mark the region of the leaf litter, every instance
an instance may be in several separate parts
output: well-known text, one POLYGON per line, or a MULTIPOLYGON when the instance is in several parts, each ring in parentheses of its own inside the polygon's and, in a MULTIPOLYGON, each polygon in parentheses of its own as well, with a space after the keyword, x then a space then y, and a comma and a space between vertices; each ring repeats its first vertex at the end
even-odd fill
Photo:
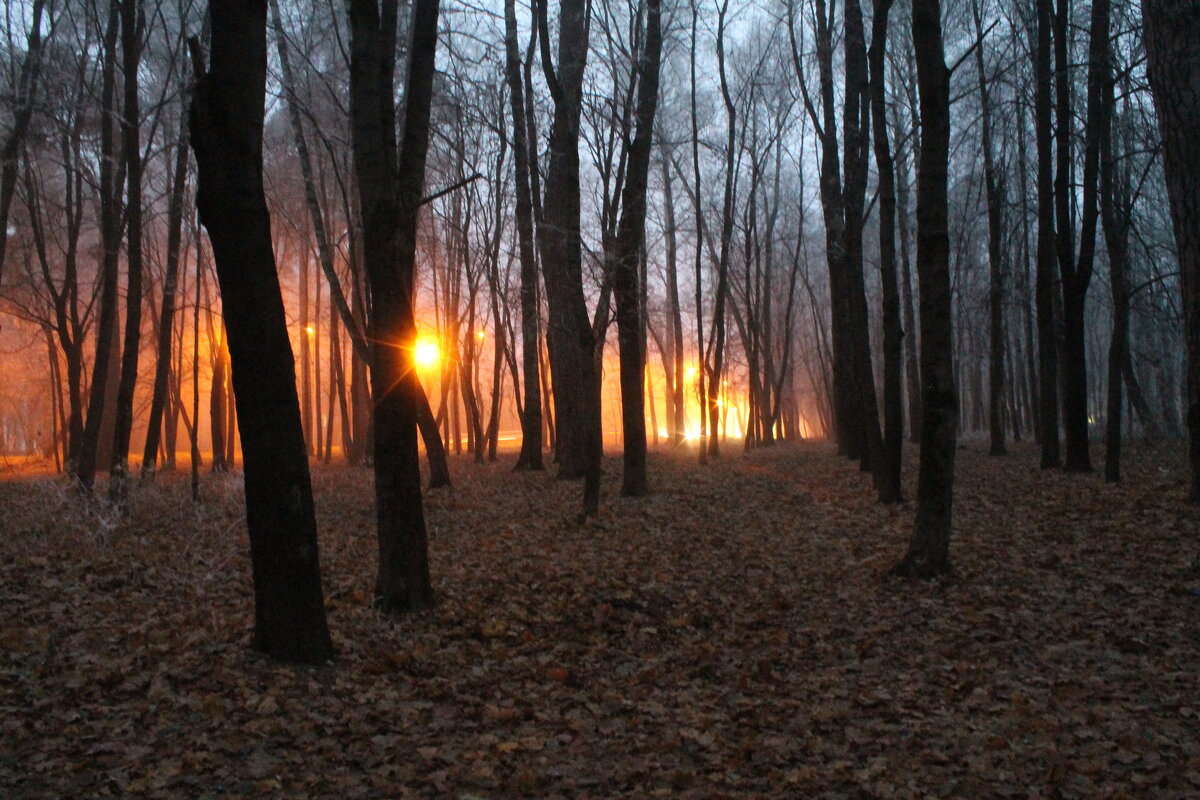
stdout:
POLYGON ((1200 542, 1197 512, 1185 504, 1187 470, 1178 444, 1132 447, 1123 484, 1038 470, 1033 448, 990 459, 973 443, 959 449, 952 578, 926 585, 886 577, 907 542, 914 505, 878 506, 867 477, 824 445, 806 443, 731 454, 703 468, 690 453, 652 452, 650 497, 618 498, 619 462, 608 459, 602 514, 587 525, 574 524, 579 485, 511 470, 511 458, 484 467, 453 460, 454 488, 427 493, 431 564, 439 603, 430 612, 391 621, 370 610, 374 549, 371 473, 363 469, 316 467, 314 477, 327 607, 339 659, 320 669, 274 664, 247 649, 253 607, 239 476, 205 476, 204 502, 194 506, 182 475, 136 491, 128 518, 97 502, 82 502, 60 478, 19 479, 0 482, 0 794, 6 797, 174 797, 723 798, 1184 798, 1200 796, 1200 581, 1194 570, 1200 542))

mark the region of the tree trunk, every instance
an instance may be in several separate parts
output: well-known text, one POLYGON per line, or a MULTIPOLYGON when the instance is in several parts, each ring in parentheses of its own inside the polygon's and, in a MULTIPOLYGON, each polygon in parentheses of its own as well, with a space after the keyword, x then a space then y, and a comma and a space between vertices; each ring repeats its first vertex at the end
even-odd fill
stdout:
POLYGON ((952 528, 952 507, 956 433, 956 395, 953 376, 951 297, 949 254, 947 184, 950 132, 949 71, 944 62, 940 0, 914 0, 912 6, 912 33, 916 55, 922 136, 918 175, 917 238, 921 336, 921 370, 924 394, 916 520, 907 555, 894 571, 900 575, 927 579, 950 572, 949 547, 952 528))
POLYGON ((995 160, 992 132, 992 105, 984 61, 982 41, 985 34, 978 0, 972 2, 972 12, 978 44, 975 48, 975 60, 981 105, 981 133, 984 162, 985 191, 988 223, 989 294, 989 352, 988 425, 990 437, 989 455, 1006 455, 1004 406, 1005 402, 1005 352, 1006 348, 1003 306, 1005 287, 1005 272, 1003 250, 1003 216, 1006 200, 995 160))
POLYGON ((1187 0, 1144 0, 1145 34, 1149 78, 1163 142, 1163 161, 1180 268, 1187 358, 1187 415, 1190 438, 1189 454, 1192 470, 1189 502, 1200 504, 1200 141, 1196 135, 1200 127, 1200 15, 1200 6, 1187 0))
POLYGON ((244 456, 245 493, 255 595, 254 647, 277 659, 320 664, 334 655, 323 602, 312 493, 298 404, 294 365, 271 241, 270 224, 262 182, 262 143, 266 66, 266 0, 212 0, 212 64, 206 74, 197 40, 191 39, 197 79, 190 117, 191 144, 196 155, 198 178, 197 208, 212 245, 227 326, 244 456))
POLYGON ((93 490, 108 391, 113 350, 116 342, 119 266, 118 262, 121 233, 119 206, 120 181, 113 172, 117 154, 112 121, 115 107, 115 82, 118 21, 118 0, 110 0, 103 44, 102 91, 100 118, 101 131, 100 178, 100 233, 103 253, 100 266, 101 293, 96 338, 96 349, 87 415, 78 455, 78 462, 69 466, 80 486, 89 493, 93 490))
POLYGON ((41 35, 41 24, 46 0, 33 0, 31 12, 31 25, 26 44, 26 49, 16 81, 12 113, 12 124, 7 137, 0 148, 0 275, 2 275, 6 256, 11 204, 17 183, 20 152, 31 121, 37 84, 40 75, 42 42, 41 35))
POLYGON ((543 68, 555 107, 549 145, 550 156, 545 185, 544 220, 539 235, 549 311, 548 339, 553 379, 559 478, 585 478, 582 517, 592 516, 598 509, 602 449, 599 378, 594 357, 595 337, 583 291, 580 227, 580 185, 578 148, 583 81, 588 47, 588 12, 584 0, 561 0, 557 74, 551 61, 546 0, 537 0, 537 17, 543 68))
POLYGON ((363 261, 370 286, 369 338, 372 344, 373 444, 379 552, 374 604, 386 614, 420 609, 432 603, 417 444, 417 430, 422 394, 411 355, 417 334, 413 304, 416 233, 425 173, 437 32, 438 0, 415 0, 412 12, 413 45, 405 98, 404 126, 397 160, 393 82, 397 12, 395 0, 384 0, 382 15, 375 0, 351 0, 351 108, 354 156, 363 220, 363 261))
POLYGON ((520 289, 522 348, 522 363, 524 394, 521 417, 522 443, 515 469, 544 470, 540 382, 538 354, 540 325, 538 302, 538 279, 534 233, 533 202, 530 184, 530 166, 532 159, 527 133, 525 102, 517 35, 515 0, 505 0, 506 77, 508 82, 512 120, 515 178, 515 206, 520 264, 520 289))
POLYGON ((128 492, 128 456, 133 420, 133 403, 137 380, 141 327, 142 285, 142 156, 140 148, 140 112, 138 76, 145 25, 143 0, 121 0, 121 15, 124 88, 124 100, 121 120, 122 142, 122 157, 126 167, 127 195, 126 215, 128 230, 126 250, 127 280, 125 330, 121 363, 121 374, 115 410, 114 440, 110 464, 109 499, 121 505, 126 501, 128 492))
POLYGON ((1041 469, 1059 467, 1061 458, 1058 425, 1058 366, 1056 304, 1054 298, 1059 277, 1056 249, 1051 112, 1051 0, 1037 0, 1036 46, 1035 51, 1035 131, 1037 155, 1037 262, 1035 282, 1039 373, 1038 378, 1039 442, 1041 446, 1041 469))
POLYGON ((616 242, 614 288, 618 328, 623 439, 623 462, 622 495, 627 496, 642 496, 648 493, 646 470, 646 427, 644 397, 645 355, 645 336, 643 331, 639 268, 645 236, 646 198, 654 121, 657 104, 662 43, 660 0, 647 0, 644 46, 641 62, 636 65, 635 75, 638 82, 636 130, 628 155, 627 177, 623 188, 622 207, 616 242))
POLYGON ((883 293, 884 409, 885 426, 877 480, 880 503, 895 503, 901 500, 901 466, 903 439, 902 368, 900 305, 896 267, 895 226, 896 206, 894 169, 887 125, 884 75, 888 18, 892 0, 875 0, 870 53, 871 101, 874 118, 874 149, 879 177, 879 214, 880 270, 883 293))
MULTIPOLYGON (((176 300, 182 241, 183 203, 188 163, 187 114, 181 114, 179 135, 173 167, 172 184, 167 216, 167 263, 158 334, 156 368, 141 473, 141 481, 153 481, 159 444, 163 426, 163 413, 168 399, 176 300)), ((173 452, 174 436, 168 436, 168 449, 173 452)))

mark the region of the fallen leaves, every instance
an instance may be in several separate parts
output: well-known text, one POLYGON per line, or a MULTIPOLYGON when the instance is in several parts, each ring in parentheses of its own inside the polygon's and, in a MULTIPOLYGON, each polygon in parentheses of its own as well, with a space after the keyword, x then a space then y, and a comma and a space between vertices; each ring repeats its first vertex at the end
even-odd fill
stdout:
POLYGON ((1037 470, 1031 449, 999 460, 960 450, 952 579, 926 585, 883 578, 906 542, 913 508, 876 506, 866 477, 822 445, 802 445, 729 456, 703 469, 688 454, 652 453, 653 495, 632 501, 615 496, 619 465, 609 460, 601 524, 574 525, 579 486, 495 465, 454 464, 455 488, 428 494, 432 566, 439 602, 430 612, 392 622, 369 609, 374 558, 369 471, 319 468, 314 472, 329 616, 340 658, 332 668, 301 669, 269 663, 246 649, 253 603, 237 476, 206 479, 204 504, 193 507, 183 480, 136 492, 131 519, 80 499, 55 479, 0 483, 0 742, 0 795, 17 797, 108 796, 341 796, 490 798, 729 797, 1194 797, 1200 784, 1200 721, 1195 700, 1200 663, 1200 581, 1183 570, 1195 557, 1200 524, 1183 499, 1182 448, 1132 449, 1125 485, 1037 470))

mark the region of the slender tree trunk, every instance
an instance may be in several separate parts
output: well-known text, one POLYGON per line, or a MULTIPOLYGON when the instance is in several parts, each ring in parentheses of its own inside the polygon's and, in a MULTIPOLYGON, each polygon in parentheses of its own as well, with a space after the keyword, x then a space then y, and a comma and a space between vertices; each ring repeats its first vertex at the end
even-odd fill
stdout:
POLYGON ((1059 277, 1056 244, 1051 116, 1051 0, 1036 0, 1037 15, 1035 61, 1035 134, 1037 146, 1037 202, 1038 208, 1036 296, 1039 374, 1038 378, 1039 440, 1041 447, 1041 469, 1059 467, 1061 458, 1058 425, 1058 365, 1056 304, 1054 298, 1059 277))
POLYGON ((896 267, 895 226, 896 209, 895 178, 886 116, 885 63, 888 17, 892 0, 875 0, 870 53, 871 97, 874 119, 874 149, 879 177, 879 212, 880 270, 883 293, 884 410, 885 426, 877 481, 880 503, 895 503, 901 500, 901 466, 903 438, 902 366, 900 304, 896 267))
POLYGON ((992 130, 992 106, 985 66, 982 43, 985 33, 978 0, 973 0, 972 9, 975 31, 980 43, 975 48, 975 62, 981 102, 981 133, 985 170, 985 192, 988 222, 989 291, 989 355, 988 424, 990 438, 989 455, 1006 455, 1004 406, 1005 400, 1005 333, 1003 307, 1005 288, 1005 271, 1003 251, 1003 216, 1006 200, 995 160, 992 130))
MULTIPOLYGON (((156 367, 141 473, 141 481, 153 481, 160 438, 163 426, 163 413, 168 399, 176 300, 182 241, 183 201, 188 165, 187 114, 181 114, 179 135, 172 172, 172 188, 168 205, 167 224, 167 261, 158 335, 156 367)), ((173 436, 168 436, 168 450, 173 451, 174 443, 173 436)))
POLYGON ((102 81, 100 119, 101 134, 100 173, 100 234, 102 243, 100 307, 97 324, 96 347, 88 409, 77 462, 69 467, 84 491, 91 492, 94 485, 101 434, 110 379, 109 375, 116 335, 119 268, 118 261, 121 232, 119 205, 120 183, 114 169, 117 156, 114 132, 116 55, 118 24, 118 0, 110 0, 103 45, 102 81))
POLYGON ((137 380, 141 333, 142 281, 142 159, 140 145, 140 111, 138 74, 145 26, 143 0, 121 0, 121 15, 124 88, 123 112, 121 120, 122 142, 122 157, 126 167, 127 191, 126 213, 128 230, 126 250, 127 278, 126 314, 120 380, 115 411, 114 443, 111 456, 109 494, 110 499, 122 505, 127 500, 129 476, 128 457, 133 420, 133 403, 137 380))
MULTIPOLYGON (((1098 180, 1102 131, 1108 125, 1103 86, 1108 79, 1110 8, 1108 0, 1095 0, 1092 4, 1084 156, 1081 227, 1078 260, 1068 264, 1062 275, 1064 321, 1063 352, 1064 356, 1063 405, 1066 445, 1065 472, 1088 472, 1092 471, 1088 443, 1088 385, 1086 365, 1085 300, 1093 272, 1098 216, 1098 180)), ((1067 0, 1059 0, 1060 8, 1068 5, 1067 0)))
POLYGON ((644 402, 645 338, 643 331, 639 268, 645 237, 646 198, 655 115, 657 104, 662 42, 660 0, 647 0, 644 49, 635 73, 638 83, 636 130, 628 155, 628 169, 621 202, 622 210, 617 234, 614 285, 618 328, 623 432, 623 464, 622 495, 627 496, 643 496, 649 492, 646 473, 646 427, 644 402))
POLYGON ((527 133, 525 101, 517 36, 515 0, 505 0, 506 68, 512 118, 515 182, 516 227, 520 262, 520 290, 522 345, 522 362, 524 395, 521 415, 522 443, 515 469, 544 470, 539 365, 538 357, 540 318, 538 306, 538 281, 532 193, 530 186, 531 153, 527 133))
POLYGON ((198 40, 190 40, 197 79, 190 117, 191 144, 196 155, 198 178, 197 208, 212 245, 228 331, 245 462, 244 477, 255 594, 254 648, 282 660, 321 664, 333 655, 323 602, 312 493, 296 391, 295 371, 271 242, 269 217, 262 182, 262 141, 266 67, 266 0, 212 0, 212 61, 210 71, 204 71, 198 40))
POLYGON ((912 0, 912 33, 916 56, 921 115, 922 141, 918 172, 917 257, 920 299, 921 367, 924 395, 916 521, 906 557, 894 570, 901 575, 928 579, 950 571, 949 546, 951 535, 955 445, 956 395, 953 376, 953 361, 947 189, 950 131, 949 71, 944 62, 940 0, 912 0))

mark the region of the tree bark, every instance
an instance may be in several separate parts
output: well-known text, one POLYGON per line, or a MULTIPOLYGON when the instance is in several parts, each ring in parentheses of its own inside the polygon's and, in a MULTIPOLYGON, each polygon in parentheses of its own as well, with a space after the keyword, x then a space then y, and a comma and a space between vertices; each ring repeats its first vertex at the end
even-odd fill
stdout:
POLYGON ((26 49, 16 81, 12 126, 0 149, 0 276, 2 276, 7 250, 9 215, 19 173, 19 155, 31 122, 37 85, 40 74, 42 45, 41 28, 45 0, 34 0, 31 11, 31 25, 26 44, 26 49))
POLYGON ((901 500, 901 467, 903 436, 902 366, 900 304, 896 265, 895 226, 896 210, 895 176, 887 123, 885 87, 885 63, 888 16, 893 0, 875 0, 872 24, 872 39, 869 54, 871 85, 870 95, 874 120, 874 149, 879 178, 879 225, 880 271, 882 287, 884 378, 884 430, 877 481, 880 503, 895 503, 901 500))
POLYGON ((602 451, 599 377, 594 356, 596 339, 584 297, 580 229, 580 185, 578 148, 584 72, 588 49, 588 6, 583 0, 561 0, 557 73, 551 61, 546 0, 537 0, 537 18, 543 68, 554 104, 554 115, 549 144, 550 158, 546 177, 542 224, 538 233, 549 311, 548 340, 551 362, 560 478, 585 478, 582 517, 592 516, 598 510, 602 451))
POLYGON ((117 156, 112 119, 115 106, 115 82, 118 23, 118 0, 110 0, 103 44, 100 124, 101 128, 100 179, 100 233, 102 245, 100 309, 97 322, 96 349, 88 407, 77 463, 68 466, 83 490, 90 493, 93 489, 110 377, 112 354, 116 337, 119 269, 118 261, 121 232, 119 205, 120 181, 115 174, 114 166, 117 156))
POLYGON ((419 609, 432 604, 417 445, 417 426, 422 395, 412 355, 417 333, 413 304, 416 237, 427 155, 439 7, 438 0, 415 0, 412 12, 412 56, 408 71, 403 131, 397 160, 393 82, 397 12, 395 0, 384 0, 382 14, 375 0, 351 0, 351 109, 355 164, 363 219, 363 261, 370 288, 369 336, 372 350, 371 380, 374 405, 373 445, 379 553, 374 604, 387 615, 419 609))
POLYGON ((121 119, 122 157, 126 170, 127 192, 126 214, 128 231, 126 248, 127 280, 125 329, 121 362, 121 373, 115 409, 114 439, 110 464, 109 499, 119 504, 126 503, 129 483, 128 458, 133 420, 133 403, 137 380, 141 333, 143 268, 142 247, 142 157, 140 147, 140 110, 138 73, 140 66, 145 20, 143 0, 121 0, 120 7, 124 86, 124 99, 121 119))
MULTIPOLYGON (((527 135, 525 100, 518 43, 514 0, 505 0, 506 79, 508 83, 512 118, 515 182, 515 208, 520 266, 520 289, 522 348, 522 365, 524 393, 521 418, 522 442, 515 469, 544 470, 540 382, 538 355, 540 324, 538 301, 538 277, 534 233, 533 202, 530 184, 530 164, 534 161, 527 135)), ((536 24, 532 35, 536 36, 536 24)))
POLYGON ((646 348, 643 328, 639 268, 645 237, 646 198, 654 121, 657 104, 662 41, 660 0, 647 0, 644 47, 641 62, 636 68, 638 91, 635 134, 629 151, 627 174, 621 201, 622 207, 616 242, 614 288, 618 328, 623 434, 623 464, 622 495, 627 496, 642 496, 648 493, 646 470, 646 427, 644 397, 645 356, 646 348))
POLYGON ((916 57, 922 136, 918 173, 917 258, 920 297, 921 363, 924 397, 916 521, 907 554, 894 571, 900 575, 927 579, 949 572, 956 431, 956 394, 954 382, 949 254, 947 184, 950 132, 949 71, 944 62, 940 0, 914 0, 912 6, 912 33, 916 57))
POLYGON ((1039 441, 1041 448, 1041 469, 1059 467, 1061 458, 1058 425, 1058 383, 1057 316, 1054 297, 1059 276, 1056 246, 1051 115, 1051 0, 1037 0, 1035 63, 1035 132, 1037 155, 1037 258, 1035 284, 1039 372, 1038 379, 1039 441))
POLYGON ((1200 6, 1188 0, 1143 0, 1148 71, 1163 144, 1163 161, 1180 268, 1187 358, 1187 416, 1189 432, 1189 453, 1192 470, 1189 501, 1200 505, 1200 140, 1197 136, 1200 124, 1200 6))
MULTIPOLYGON (((152 481, 154 477, 164 410, 168 399, 175 312, 182 239, 183 203, 188 162, 187 116, 185 112, 181 117, 172 176, 172 186, 167 215, 167 263, 159 326, 155 375, 141 473, 141 481, 152 481)), ((174 445, 173 437, 168 437, 168 448, 173 451, 174 445)))
POLYGON ((212 53, 210 70, 204 71, 197 40, 191 39, 197 79, 190 117, 191 144, 196 156, 198 177, 197 208, 212 245, 228 332, 243 450, 247 516, 255 591, 254 647, 277 659, 320 664, 334 655, 324 610, 310 477, 301 426, 293 360, 271 242, 270 223, 262 181, 262 144, 266 67, 266 0, 211 0, 212 53))

